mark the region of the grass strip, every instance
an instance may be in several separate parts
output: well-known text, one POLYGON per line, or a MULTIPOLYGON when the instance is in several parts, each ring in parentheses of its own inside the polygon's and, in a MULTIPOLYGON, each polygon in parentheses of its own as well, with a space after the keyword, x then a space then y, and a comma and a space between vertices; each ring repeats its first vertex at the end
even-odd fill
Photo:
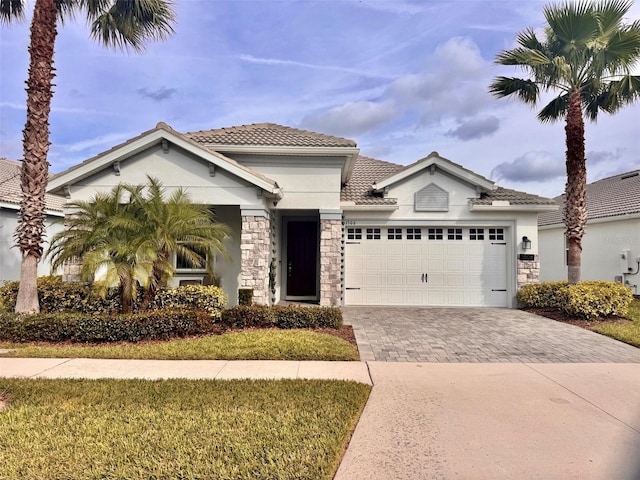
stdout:
POLYGON ((353 382, 309 380, 237 380, 233 381, 149 380, 94 380, 0 379, 0 479, 154 479, 328 479, 333 476, 370 392, 370 386, 353 382))
POLYGON ((2 343, 0 347, 14 350, 0 356, 23 357, 134 359, 202 360, 206 359, 235 360, 324 360, 338 361, 359 360, 357 349, 347 341, 331 335, 304 330, 284 330, 271 329, 242 331, 195 338, 177 339, 161 342, 143 342, 136 344, 128 343, 89 345, 67 344, 57 344, 53 345, 2 343))
POLYGON ((594 326, 592 330, 599 333, 640 348, 640 300, 634 299, 631 304, 627 316, 631 321, 631 323, 604 323, 594 326))

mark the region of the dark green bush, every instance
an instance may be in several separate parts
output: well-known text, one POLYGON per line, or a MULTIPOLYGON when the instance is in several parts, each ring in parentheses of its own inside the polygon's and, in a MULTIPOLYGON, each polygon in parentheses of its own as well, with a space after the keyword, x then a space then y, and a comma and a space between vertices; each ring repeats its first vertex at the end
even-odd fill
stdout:
MULTIPOLYGON (((87 284, 76 282, 63 282, 60 276, 46 276, 37 278, 38 294, 41 313, 76 312, 88 314, 117 314, 120 310, 120 298, 118 289, 113 288, 108 290, 104 296, 100 295, 87 284)), ((193 308, 207 311, 215 321, 220 319, 222 310, 226 305, 226 297, 224 293, 219 287, 211 286, 190 285, 173 288, 165 288, 158 291, 151 308, 160 309, 193 308)), ((9 282, 0 288, 0 311, 13 311, 15 307, 19 282, 9 282)), ((143 291, 138 288, 138 296, 135 302, 134 312, 141 303, 143 291)))
POLYGON ((286 329, 295 328, 317 328, 321 327, 332 328, 338 328, 342 326, 342 311, 336 307, 310 307, 294 305, 269 307, 261 305, 240 305, 223 311, 221 322, 223 326, 235 328, 258 327, 273 327, 286 329))
POLYGON ((240 288, 238 291, 238 301, 239 305, 252 305, 253 301, 253 289, 249 288, 240 288))
POLYGON ((191 335, 210 333, 214 330, 214 323, 207 312, 190 309, 156 311, 155 310, 125 315, 102 315, 78 313, 60 313, 27 315, 5 312, 0 314, 0 340, 19 342, 35 341, 92 343, 126 341, 133 342, 144 340, 160 340, 191 335))
POLYGON ((622 316, 626 315, 633 297, 631 289, 619 283, 603 281, 584 281, 572 286, 565 282, 545 282, 522 287, 517 293, 516 298, 521 306, 527 308, 555 308, 563 311, 568 314, 587 319, 598 317, 605 317, 613 315, 622 316))

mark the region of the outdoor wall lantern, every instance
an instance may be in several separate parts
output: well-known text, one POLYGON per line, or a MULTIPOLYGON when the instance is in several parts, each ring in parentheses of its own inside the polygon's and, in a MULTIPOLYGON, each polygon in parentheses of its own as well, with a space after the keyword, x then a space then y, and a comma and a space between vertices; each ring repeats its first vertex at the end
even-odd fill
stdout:
POLYGON ((530 250, 532 247, 532 243, 530 239, 526 236, 523 236, 522 239, 522 246, 523 250, 530 250))

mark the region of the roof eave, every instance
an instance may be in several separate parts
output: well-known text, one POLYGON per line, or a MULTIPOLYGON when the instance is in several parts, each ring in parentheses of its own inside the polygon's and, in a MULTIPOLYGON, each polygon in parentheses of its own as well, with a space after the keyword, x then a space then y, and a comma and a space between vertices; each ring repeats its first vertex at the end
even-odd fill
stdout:
POLYGON ((406 178, 434 165, 450 174, 462 179, 475 186, 479 186, 483 189, 490 191, 496 188, 495 183, 478 175, 459 167, 452 162, 439 156, 436 151, 428 155, 428 156, 409 167, 373 185, 373 190, 378 192, 406 178))
POLYGON ((211 151, 199 144, 184 137, 170 128, 160 126, 125 143, 120 146, 96 156, 86 162, 59 174, 49 182, 47 193, 61 192, 64 186, 74 183, 98 172, 108 166, 145 150, 166 140, 214 164, 276 196, 281 195, 280 189, 275 181, 259 177, 232 163, 230 159, 219 153, 211 151))
POLYGON ((341 202, 341 209, 344 211, 395 211, 399 209, 399 205, 381 204, 356 204, 353 202, 341 202))
POLYGON ((499 205, 490 205, 482 204, 478 205, 470 204, 470 211, 513 211, 536 212, 543 212, 554 211, 558 209, 558 205, 538 204, 521 204, 499 205))

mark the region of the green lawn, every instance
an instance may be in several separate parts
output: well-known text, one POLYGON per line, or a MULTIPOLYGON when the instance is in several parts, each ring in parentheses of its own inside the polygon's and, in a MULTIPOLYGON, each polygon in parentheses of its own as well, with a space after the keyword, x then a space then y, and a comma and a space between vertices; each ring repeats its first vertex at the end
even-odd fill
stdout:
POLYGON ((278 381, 94 380, 0 379, 0 479, 220 479, 296 479, 331 480, 370 392, 370 386, 353 382, 284 380, 278 381))
POLYGON ((603 334, 629 344, 640 347, 640 300, 634 299, 631 304, 629 312, 627 316, 633 322, 629 323, 603 323, 593 327, 592 330, 599 333, 603 334))
POLYGON ((305 330, 250 330, 203 337, 182 339, 160 342, 142 342, 138 344, 106 344, 85 346, 76 344, 56 345, 0 343, 0 348, 10 348, 14 350, 0 356, 25 357, 143 359, 201 359, 246 360, 256 359, 265 360, 359 360, 357 349, 347 341, 332 335, 305 330))

